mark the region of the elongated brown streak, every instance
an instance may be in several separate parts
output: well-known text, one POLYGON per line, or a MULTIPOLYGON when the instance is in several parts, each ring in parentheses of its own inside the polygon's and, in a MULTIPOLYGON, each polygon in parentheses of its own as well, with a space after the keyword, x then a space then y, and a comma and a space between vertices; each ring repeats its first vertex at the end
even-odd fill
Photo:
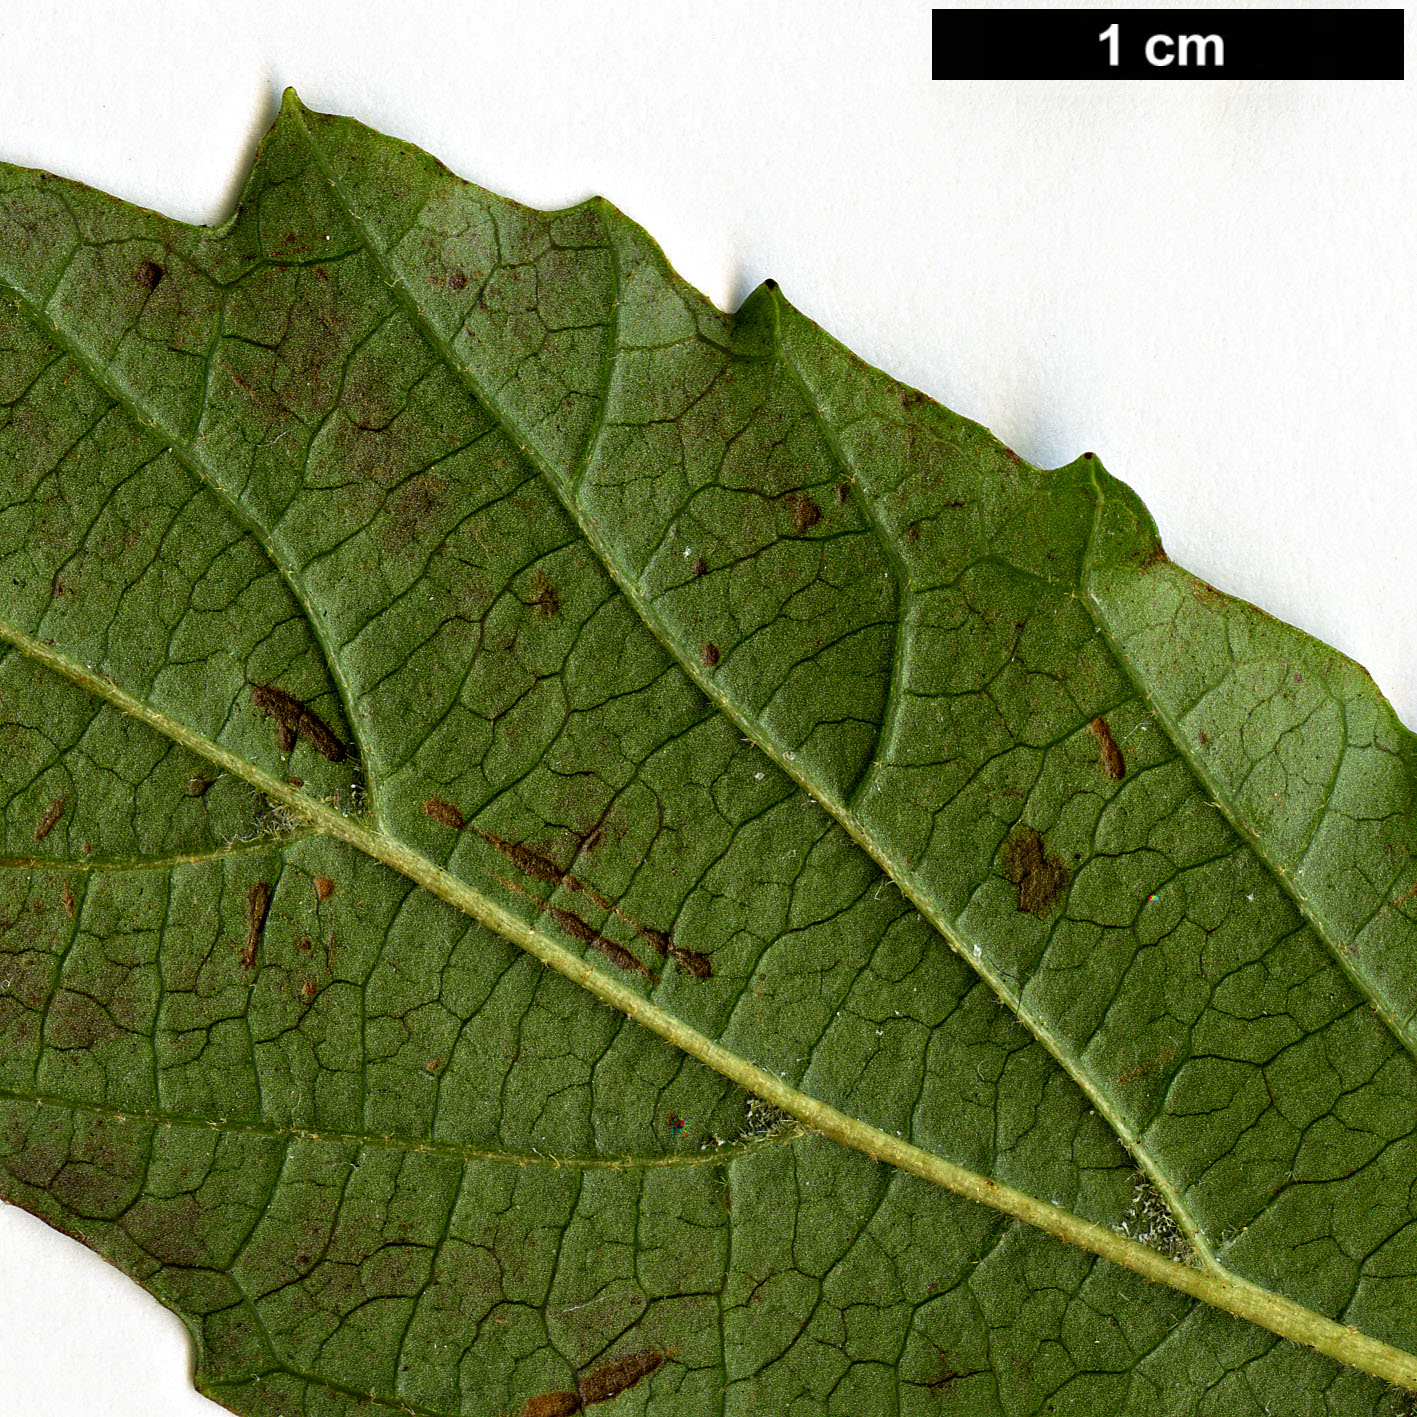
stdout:
POLYGON ((273 685, 250 684, 250 707, 277 721, 278 746, 286 756, 294 748, 297 735, 305 740, 326 759, 333 762, 343 761, 347 748, 323 720, 302 702, 287 692, 273 685))
MULTIPOLYGON (((713 975, 712 963, 707 955, 675 945, 671 934, 639 922, 602 893, 560 866, 552 859, 528 846, 504 840, 473 823, 467 827, 502 853, 524 874, 574 893, 583 893, 600 909, 624 921, 661 957, 670 957, 696 980, 706 980, 713 975)), ((571 912, 551 910, 552 916, 570 933, 592 945, 623 968, 631 968, 647 977, 655 977, 630 952, 608 940, 571 912), (563 914, 596 937, 580 935, 558 918, 563 914), (601 941, 634 962, 632 967, 594 941, 601 941)))
POLYGON ((258 881, 251 886, 248 892, 246 906, 247 939, 240 958, 243 968, 250 970, 255 965, 271 897, 271 888, 268 882, 258 881))

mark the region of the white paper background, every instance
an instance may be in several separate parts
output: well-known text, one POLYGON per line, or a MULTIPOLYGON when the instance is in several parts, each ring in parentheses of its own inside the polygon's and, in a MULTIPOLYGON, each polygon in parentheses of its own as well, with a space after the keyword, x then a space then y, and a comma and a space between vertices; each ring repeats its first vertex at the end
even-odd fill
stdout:
MULTIPOLYGON (((1412 456, 1417 103, 1406 83, 933 84, 929 79, 929 3, 605 4, 161 3, 9 6, 0 11, 0 160, 48 168, 192 221, 222 220, 284 84, 313 107, 352 115, 431 150, 464 176, 537 206, 563 205, 600 191, 647 228, 686 277, 730 308, 767 275, 802 309, 859 353, 986 425, 1031 461, 1053 467, 1090 448, 1147 501, 1174 560, 1338 646, 1367 666, 1409 724, 1417 724, 1417 487, 1412 456)), ((0 1417, 194 1417, 219 1411, 189 1389, 182 1327, 110 1268, 16 1210, 0 1207, 0 1417)))

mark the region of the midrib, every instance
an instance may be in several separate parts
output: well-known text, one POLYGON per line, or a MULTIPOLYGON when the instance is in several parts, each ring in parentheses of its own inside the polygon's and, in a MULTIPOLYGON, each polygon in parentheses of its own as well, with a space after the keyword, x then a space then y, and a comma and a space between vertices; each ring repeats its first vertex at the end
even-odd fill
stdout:
POLYGON ((130 695, 125 689, 0 618, 0 637, 39 663, 303 815, 313 827, 377 860, 527 951, 606 1004, 825 1137, 932 1184, 938 1185, 1130 1270, 1383 1379, 1417 1391, 1417 1358, 1218 1268, 1196 1269, 1051 1203, 977 1173, 845 1113, 732 1052, 572 952, 412 849, 367 827, 130 695))

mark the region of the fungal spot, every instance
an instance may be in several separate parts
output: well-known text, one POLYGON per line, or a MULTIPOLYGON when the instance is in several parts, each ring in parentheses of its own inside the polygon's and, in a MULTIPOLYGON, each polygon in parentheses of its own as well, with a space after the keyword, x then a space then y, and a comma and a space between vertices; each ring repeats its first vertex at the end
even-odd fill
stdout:
POLYGON ((577 1388, 580 1401, 585 1407, 608 1401, 631 1388, 659 1369, 666 1357, 665 1351, 656 1349, 630 1354, 595 1367, 578 1380, 577 1388))
POLYGON ((542 1394, 529 1399, 521 1410, 520 1417, 573 1417, 581 1411, 580 1397, 575 1392, 559 1391, 542 1394))
POLYGON ((198 776, 194 776, 189 779, 186 788, 186 795, 194 797, 203 796, 216 780, 198 776))
POLYGON ((246 905, 247 938, 241 956, 242 968, 249 970, 255 966, 271 898, 271 885, 264 881, 258 881, 249 888, 246 905))
POLYGON ((298 949, 302 952, 307 954, 313 952, 313 943, 308 936, 302 937, 298 944, 298 949))
POLYGON ((674 945, 669 945, 667 952, 679 966, 700 982, 712 978, 713 970, 711 960, 706 956, 696 951, 674 945))
POLYGON ((42 841, 47 837, 63 816, 68 800, 68 793, 52 801, 41 818, 34 833, 34 840, 38 842, 42 841))
POLYGON ((701 661, 705 667, 711 669, 717 666, 720 660, 720 651, 714 643, 705 643, 701 649, 701 661))
POLYGON ((838 505, 845 504, 848 498, 848 485, 844 482, 839 482, 835 489, 835 499, 838 505))
POLYGON ((301 986, 301 991, 302 997, 307 1004, 313 1002, 318 991, 314 980, 306 979, 301 986))
POLYGON ((335 883, 333 879, 323 876, 317 876, 312 879, 317 901, 324 901, 331 897, 335 889, 335 883))
POLYGON ((693 574, 696 578, 701 577, 707 572, 707 561, 701 554, 693 561, 691 569, 693 574))
POLYGON ((809 497, 804 494, 791 494, 788 499, 792 514, 793 526, 798 533, 804 533, 820 522, 822 515, 820 507, 809 497))
POLYGON ((607 938, 587 922, 572 912, 552 907, 549 913, 557 925, 569 935, 596 950, 618 968, 652 980, 656 977, 635 955, 623 946, 607 938))
POLYGON ((250 707, 277 722, 279 747, 282 754, 287 755, 293 750, 297 736, 305 739, 312 747, 329 761, 338 762, 344 759, 347 749, 323 720, 302 702, 283 690, 272 685, 252 684, 250 688, 250 707))
POLYGON ((461 812, 454 806, 440 799, 431 798, 424 801, 423 810, 428 817, 455 830, 461 830, 466 826, 466 821, 461 812))
POLYGON ((1124 1085, 1161 1070, 1174 1060, 1175 1056, 1173 1049, 1165 1049, 1154 1058, 1142 1063, 1137 1064, 1118 1075, 1115 1082, 1119 1085, 1124 1085))
POLYGON ((1083 460, 1092 460, 1094 457, 1094 453, 1090 451, 1086 451, 1081 456, 1083 460))
POLYGON ((1071 872, 1057 855, 1045 853, 1042 836, 1033 827, 1022 827, 1009 839, 1004 852, 1004 877, 1018 886, 1018 910, 1042 919, 1051 914, 1070 879, 1071 872))
POLYGON ((425 1071, 430 1074, 436 1074, 442 1066, 442 1060, 438 1057, 433 1057, 425 1065, 425 1071))
POLYGON ((673 942, 671 937, 664 932, 652 927, 639 926, 640 933, 647 944, 662 956, 667 956, 670 952, 673 942))
POLYGON ((152 260, 145 260, 139 265, 135 274, 135 278, 138 284, 151 292, 156 290, 166 274, 164 267, 152 260))
POLYGON ((1126 770, 1125 761, 1122 752, 1116 743, 1104 718, 1099 716, 1093 719, 1089 725, 1090 731, 1099 745, 1102 763, 1108 777, 1115 781, 1120 780, 1125 776, 1126 770))
POLYGON ((76 901, 67 878, 62 878, 63 892, 63 902, 67 917, 72 921, 76 915, 76 901))
POLYGON ((1208 742, 1208 735, 1204 732, 1200 732, 1198 735, 1198 742, 1200 746, 1206 746, 1208 742))
POLYGON ((288 784, 298 789, 304 787, 305 783, 303 778, 296 776, 288 776, 286 780, 288 784))
POLYGON ((455 292, 460 292, 466 288, 468 281, 467 275, 460 271, 453 271, 447 278, 448 287, 455 292))
POLYGON ((543 617, 552 618, 559 612, 560 602, 556 586, 539 570, 534 577, 532 598, 527 604, 543 617))
POLYGON ((905 539, 908 544, 914 544, 918 542, 919 538, 919 528, 918 523, 912 522, 907 528, 905 535, 905 539))
POLYGON ((902 408, 910 408, 924 402, 925 397, 920 391, 913 389, 903 389, 899 396, 899 401, 902 408))

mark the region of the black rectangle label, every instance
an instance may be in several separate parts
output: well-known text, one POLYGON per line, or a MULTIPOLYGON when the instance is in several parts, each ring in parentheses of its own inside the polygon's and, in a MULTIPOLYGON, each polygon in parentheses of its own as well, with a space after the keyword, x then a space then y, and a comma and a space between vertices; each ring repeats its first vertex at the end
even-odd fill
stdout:
POLYGON ((1232 78, 1237 79, 1403 79, 1404 11, 1400 9, 1094 10, 1064 9, 933 9, 932 14, 933 79, 1232 78))

